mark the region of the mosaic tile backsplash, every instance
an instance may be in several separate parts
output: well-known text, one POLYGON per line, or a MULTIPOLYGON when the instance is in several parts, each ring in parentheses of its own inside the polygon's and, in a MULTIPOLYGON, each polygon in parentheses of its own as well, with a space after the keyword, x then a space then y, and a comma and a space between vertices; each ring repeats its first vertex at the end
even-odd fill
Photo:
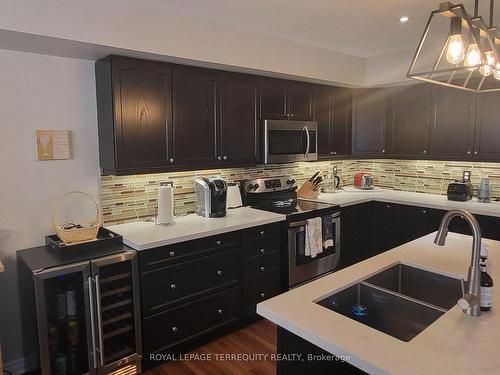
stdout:
POLYGON ((500 199, 500 164, 494 163, 437 161, 419 160, 343 160, 309 163, 297 163, 278 165, 265 165, 249 168, 234 168, 124 176, 101 176, 101 187, 103 219, 106 225, 142 220, 156 215, 157 207, 156 199, 159 182, 172 181, 175 189, 175 214, 180 215, 194 212, 195 206, 194 184, 193 179, 198 176, 219 176, 230 182, 262 177, 285 176, 293 176, 300 184, 317 171, 324 175, 330 174, 333 166, 337 167, 345 185, 352 185, 354 173, 367 172, 374 174, 376 186, 397 190, 441 194, 446 194, 447 187, 450 182, 461 179, 463 170, 472 170, 472 183, 477 187, 482 176, 489 176, 492 190, 492 198, 500 199))

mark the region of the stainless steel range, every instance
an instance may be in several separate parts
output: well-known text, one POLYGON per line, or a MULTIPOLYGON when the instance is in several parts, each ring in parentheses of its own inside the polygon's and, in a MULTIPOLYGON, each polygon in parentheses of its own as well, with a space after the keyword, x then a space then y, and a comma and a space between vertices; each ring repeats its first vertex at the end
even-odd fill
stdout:
POLYGON ((336 206, 297 198, 297 182, 292 177, 278 177, 249 180, 242 182, 242 188, 245 206, 286 215, 286 255, 288 260, 285 271, 289 288, 296 286, 335 270, 339 263, 340 255, 340 207, 336 206), (323 247, 319 253, 312 256, 306 250, 306 239, 307 227, 313 218, 322 218, 323 247))

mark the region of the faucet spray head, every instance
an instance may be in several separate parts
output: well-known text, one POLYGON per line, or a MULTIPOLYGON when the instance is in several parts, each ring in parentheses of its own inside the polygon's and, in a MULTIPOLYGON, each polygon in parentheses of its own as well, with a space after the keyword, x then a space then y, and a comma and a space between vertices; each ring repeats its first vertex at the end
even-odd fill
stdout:
POLYGON ((445 244, 448 232, 448 230, 447 226, 445 226, 441 225, 438 231, 434 240, 434 243, 439 246, 444 246, 445 244))

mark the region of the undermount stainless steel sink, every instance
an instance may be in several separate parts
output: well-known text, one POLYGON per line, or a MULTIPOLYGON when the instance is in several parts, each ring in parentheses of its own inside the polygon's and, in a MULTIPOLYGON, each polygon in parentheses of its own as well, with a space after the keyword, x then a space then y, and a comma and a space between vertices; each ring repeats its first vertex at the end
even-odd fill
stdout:
POLYGON ((412 339, 441 316, 463 296, 463 280, 428 271, 400 263, 360 282, 344 289, 317 302, 318 304, 352 319, 406 342, 412 339))

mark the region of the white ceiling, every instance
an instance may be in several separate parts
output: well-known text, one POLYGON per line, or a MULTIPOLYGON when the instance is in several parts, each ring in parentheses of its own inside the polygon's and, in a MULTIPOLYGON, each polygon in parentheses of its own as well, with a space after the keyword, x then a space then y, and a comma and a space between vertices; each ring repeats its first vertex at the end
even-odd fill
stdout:
MULTIPOLYGON (((414 49, 418 42, 430 12, 438 7, 440 1, 436 0, 135 0, 141 2, 146 1, 179 13, 232 25, 236 27, 309 45, 358 57, 367 58, 403 50, 414 49), (397 20, 403 15, 409 16, 411 20, 403 25, 397 20)), ((480 0, 481 15, 487 16, 489 0, 480 0)), ((473 0, 463 1, 471 14, 473 0)), ((500 3, 496 10, 497 18, 500 22, 500 3)))

